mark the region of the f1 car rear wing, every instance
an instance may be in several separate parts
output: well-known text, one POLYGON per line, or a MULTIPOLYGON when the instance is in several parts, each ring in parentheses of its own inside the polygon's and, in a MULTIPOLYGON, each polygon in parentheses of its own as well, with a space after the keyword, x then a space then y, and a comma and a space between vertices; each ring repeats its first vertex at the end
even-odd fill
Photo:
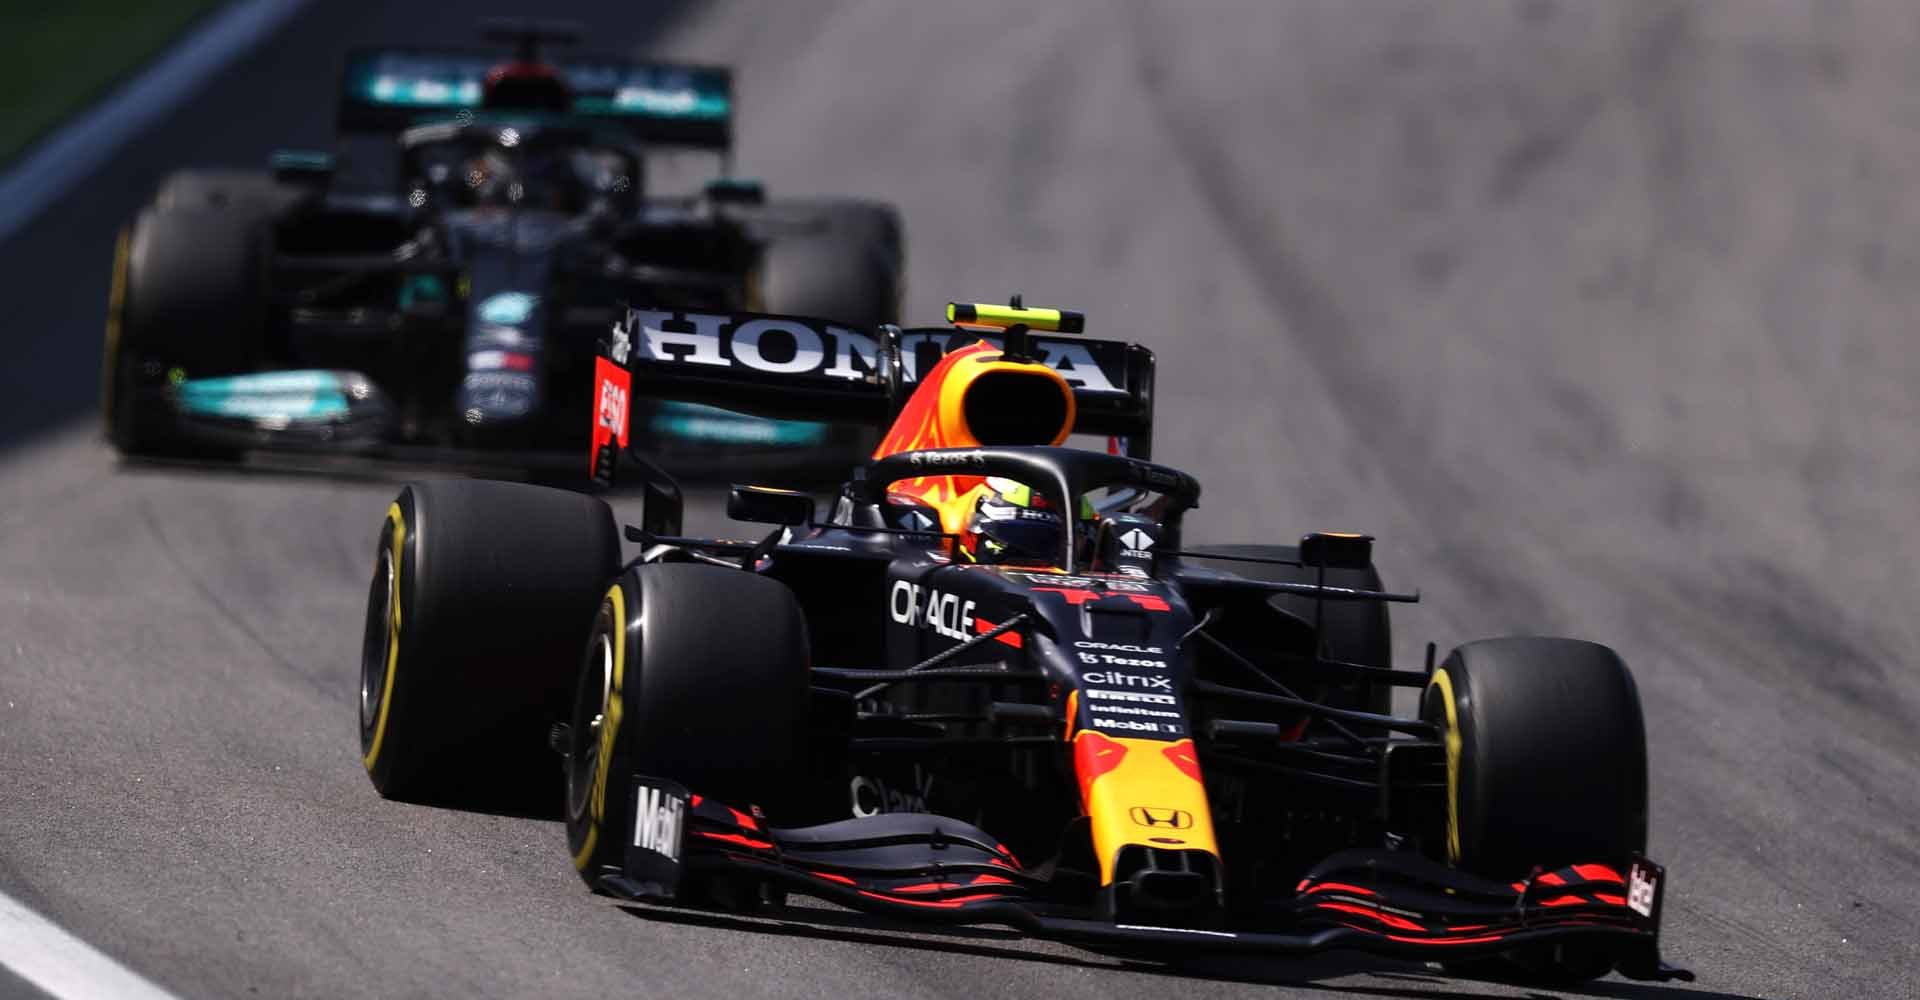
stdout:
POLYGON ((350 51, 343 73, 338 125, 342 132, 396 132, 413 125, 480 110, 488 74, 498 69, 543 72, 549 68, 570 94, 569 114, 621 123, 641 142, 725 151, 731 147, 732 73, 725 67, 636 61, 600 57, 568 58, 549 67, 518 65, 512 53, 414 48, 375 48, 350 51))
MULTIPOLYGON (((699 313, 628 309, 596 362, 597 406, 592 448, 595 478, 610 483, 614 445, 626 450, 632 397, 700 403, 769 418, 855 423, 884 428, 905 404, 921 374, 930 370, 947 351, 983 339, 1000 344, 1000 334, 952 327, 860 330, 819 318, 748 313, 699 313)), ((1120 454, 1150 458, 1155 360, 1152 352, 1140 345, 1076 337, 1021 333, 1026 353, 1060 373, 1075 393, 1075 432, 1113 437, 1120 454)))

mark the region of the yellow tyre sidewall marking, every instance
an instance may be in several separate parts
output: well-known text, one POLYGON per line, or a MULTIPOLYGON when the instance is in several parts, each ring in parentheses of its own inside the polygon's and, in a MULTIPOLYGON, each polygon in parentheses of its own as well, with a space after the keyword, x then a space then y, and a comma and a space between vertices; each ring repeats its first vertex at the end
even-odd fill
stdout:
POLYGON ((1449 861, 1457 865, 1461 860, 1460 827, 1458 802, 1463 741, 1459 729, 1454 690, 1448 672, 1444 668, 1435 670, 1430 685, 1440 690, 1446 717, 1446 731, 1444 735, 1447 767, 1447 844, 1449 861))
POLYGON ((580 848, 572 860, 576 869, 584 871, 590 863, 598 843, 600 830, 604 817, 608 777, 614 747, 624 713, 623 698, 626 629, 626 608, 623 588, 617 583, 610 588, 606 600, 611 610, 613 674, 602 721, 598 750, 598 762, 589 804, 587 831, 580 848))
POLYGON ((406 518, 397 499, 390 507, 387 515, 390 543, 389 555, 391 567, 386 668, 379 708, 372 741, 362 762, 369 773, 374 769, 383 745, 389 718, 396 676, 402 624, 401 598, 403 574, 403 555, 407 534, 406 518))
POLYGON ((130 230, 123 226, 118 235, 111 278, 103 354, 101 391, 102 415, 111 434, 114 409, 119 403, 115 398, 115 383, 117 378, 118 358, 122 335, 124 301, 130 252, 130 230))

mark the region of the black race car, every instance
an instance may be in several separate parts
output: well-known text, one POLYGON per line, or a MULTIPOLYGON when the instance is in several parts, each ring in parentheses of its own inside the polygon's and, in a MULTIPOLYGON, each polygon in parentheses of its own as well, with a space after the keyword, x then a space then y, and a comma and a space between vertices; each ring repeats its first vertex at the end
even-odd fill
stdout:
MULTIPOLYGON (((896 211, 882 203, 845 199, 766 200, 759 183, 730 176, 732 81, 727 69, 588 58, 541 62, 535 47, 571 38, 565 29, 515 23, 489 27, 489 38, 519 43, 517 54, 381 49, 351 53, 344 72, 338 123, 349 163, 319 153, 277 152, 271 171, 189 170, 172 174, 119 240, 102 377, 109 439, 125 454, 223 456, 258 447, 436 457, 472 450, 502 463, 536 467, 563 453, 572 469, 588 419, 593 349, 630 299, 686 309, 770 308, 874 325, 894 320, 902 275, 902 231, 896 211), (717 158, 722 174, 691 195, 666 194, 653 180, 691 153, 717 158)), ((642 402, 636 425, 654 448, 794 449, 831 443, 831 431, 816 423, 780 424, 709 409, 642 402)))
POLYGON ((1293 544, 1188 548, 1182 523, 1201 491, 1189 475, 1150 461, 1153 357, 1136 346, 1047 335, 1078 330, 1076 313, 1015 307, 954 306, 949 319, 994 336, 929 359, 911 349, 940 333, 885 328, 847 344, 808 318, 634 310, 614 331, 601 364, 596 469, 622 444, 625 393, 671 386, 701 402, 784 416, 794 412, 891 421, 880 448, 820 515, 810 494, 735 486, 729 514, 774 529, 743 541, 682 536, 677 489, 651 468, 642 523, 623 530, 640 552, 624 562, 612 512, 594 496, 488 481, 414 483, 398 494, 380 532, 366 621, 359 720, 363 764, 382 795, 451 803, 493 802, 510 790, 563 804, 571 862, 594 891, 671 906, 775 907, 792 891, 883 914, 1010 927, 1094 949, 1168 960, 1207 951, 1295 954, 1342 947, 1538 978, 1692 978, 1658 956, 1664 870, 1646 858, 1648 761, 1634 678, 1608 647, 1571 639, 1515 636, 1470 642, 1417 670, 1392 666, 1387 604, 1417 599, 1383 589, 1367 536, 1316 532, 1293 544), (1390 693, 1401 686, 1422 691, 1418 717, 1392 715, 1390 693), (713 363, 778 351, 782 371, 713 363), (1110 436, 1106 451, 1066 447, 1072 431, 1110 436))

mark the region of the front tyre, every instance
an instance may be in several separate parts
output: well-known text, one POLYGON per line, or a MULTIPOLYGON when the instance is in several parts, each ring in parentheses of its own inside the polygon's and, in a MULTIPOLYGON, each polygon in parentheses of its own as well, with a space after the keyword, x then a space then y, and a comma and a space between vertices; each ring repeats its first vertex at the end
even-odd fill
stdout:
MULTIPOLYGON (((1634 679, 1620 657, 1610 648, 1590 642, 1552 637, 1505 637, 1468 643, 1453 651, 1435 671, 1423 695, 1421 718, 1438 726, 1446 746, 1448 770, 1447 856, 1451 864, 1475 874, 1504 881, 1526 878, 1537 867, 1549 870, 1578 862, 1620 863, 1646 848, 1648 800, 1644 724, 1634 679)), ((1535 948, 1461 966, 1461 971, 1534 980, 1573 981, 1595 978, 1612 969, 1613 956, 1587 949, 1535 948)))
POLYGON ((387 798, 531 809, 550 806, 558 776, 544 747, 549 725, 566 711, 581 650, 602 589, 617 571, 620 549, 611 510, 598 498, 516 483, 449 481, 407 484, 390 507, 380 531, 365 620, 359 707, 361 762, 376 788, 387 798))
POLYGON ((102 409, 109 441, 123 454, 136 456, 231 457, 230 452, 206 448, 178 435, 170 409, 156 400, 175 373, 195 377, 253 371, 262 359, 267 321, 264 252, 275 206, 255 201, 165 209, 148 207, 122 236, 116 251, 102 372, 102 409))
POLYGON ((784 583, 747 572, 699 563, 642 565, 621 576, 602 596, 587 644, 568 733, 566 819, 570 855, 582 878, 597 891, 602 874, 619 870, 632 821, 627 782, 635 774, 670 779, 697 793, 737 807, 764 806, 777 821, 806 783, 805 731, 808 714, 808 635, 799 605, 784 583))

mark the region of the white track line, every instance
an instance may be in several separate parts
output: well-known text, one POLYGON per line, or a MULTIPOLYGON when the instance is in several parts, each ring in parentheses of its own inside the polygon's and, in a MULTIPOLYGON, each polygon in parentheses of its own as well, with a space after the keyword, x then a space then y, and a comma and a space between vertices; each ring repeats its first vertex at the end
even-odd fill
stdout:
MULTIPOLYGON (((161 118, 239 55, 287 21, 307 0, 238 0, 214 14, 106 98, 41 141, 0 178, 0 242, 6 241, 105 161, 116 150, 161 118)), ((122 998, 126 1000, 174 1000, 178 998, 5 895, 0 893, 0 966, 55 998, 122 998)))
POLYGON ((42 140, 0 178, 0 242, 4 242, 102 164, 114 151, 152 125, 238 56, 288 20, 307 0, 237 0, 209 17, 137 75, 122 84, 107 97, 42 140))
POLYGON ((178 1000, 174 995, 128 969, 4 894, 0 894, 0 966, 55 998, 115 998, 119 1000, 178 1000))

